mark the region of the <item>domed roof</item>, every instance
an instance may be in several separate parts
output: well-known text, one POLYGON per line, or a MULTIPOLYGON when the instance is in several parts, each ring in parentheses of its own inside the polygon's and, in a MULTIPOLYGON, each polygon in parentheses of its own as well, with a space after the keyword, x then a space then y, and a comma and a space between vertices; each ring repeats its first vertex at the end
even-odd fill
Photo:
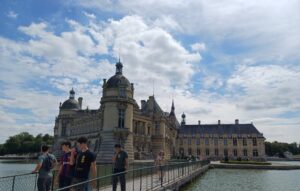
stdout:
POLYGON ((69 99, 64 102, 61 106, 60 109, 80 109, 80 106, 78 102, 75 98, 75 90, 74 92, 73 87, 71 91, 70 89, 70 95, 69 99))
POLYGON ((113 76, 107 81, 106 88, 116 88, 120 86, 121 85, 126 87, 130 87, 130 83, 128 79, 124 76, 121 74, 117 74, 113 76))
POLYGON ((121 62, 120 63, 120 59, 119 62, 116 63, 116 74, 109 79, 106 84, 106 88, 116 88, 120 86, 121 84, 121 86, 130 87, 131 85, 129 81, 126 77, 122 75, 122 70, 123 66, 121 62))
POLYGON ((80 109, 80 107, 78 101, 72 98, 71 98, 67 100, 61 105, 61 109, 80 109))

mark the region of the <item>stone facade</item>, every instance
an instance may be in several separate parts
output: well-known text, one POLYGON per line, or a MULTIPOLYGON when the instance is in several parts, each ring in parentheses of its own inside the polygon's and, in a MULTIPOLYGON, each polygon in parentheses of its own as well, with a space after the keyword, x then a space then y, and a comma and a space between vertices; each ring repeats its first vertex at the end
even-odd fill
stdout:
MULTIPOLYGON (((119 61, 116 65, 116 74, 108 80, 103 79, 102 93, 99 109, 82 109, 82 104, 83 98, 75 99, 75 91, 71 89, 69 99, 59 106, 59 115, 56 117, 54 129, 54 150, 58 156, 61 141, 70 140, 75 147, 77 139, 81 136, 86 136, 89 140, 89 148, 97 154, 97 162, 102 163, 110 163, 114 152, 113 148, 114 144, 119 143, 123 146, 128 153, 130 161, 141 159, 153 159, 156 154, 161 150, 163 150, 167 159, 174 157, 182 157, 190 155, 197 156, 204 158, 218 159, 223 157, 227 152, 229 157, 253 158, 252 153, 257 150, 258 157, 264 157, 264 137, 257 131, 244 131, 245 135, 235 130, 236 134, 232 133, 228 133, 220 128, 213 133, 210 131, 200 131, 194 132, 195 126, 185 124, 185 114, 180 125, 175 115, 175 107, 173 101, 170 112, 164 112, 156 101, 154 95, 149 97, 147 100, 142 100, 140 106, 136 102, 134 98, 134 84, 129 82, 122 72, 123 64, 119 61), (258 144, 253 145, 252 142, 255 137, 258 144), (243 145, 244 137, 247 142, 247 146, 243 145), (236 139, 237 145, 233 144, 233 139, 236 139), (247 150, 247 156, 244 155, 245 149, 247 150), (227 139, 227 145, 223 144, 227 139)), ((197 126, 198 130, 203 128, 197 126)), ((237 128, 242 125, 236 125, 237 128)))
POLYGON ((134 99, 134 84, 130 83, 122 74, 122 65, 119 61, 116 65, 116 74, 106 81, 106 79, 103 80, 103 94, 100 100, 100 108, 95 110, 86 109, 82 109, 82 98, 75 99, 75 91, 71 89, 69 99, 62 104, 60 104, 59 113, 55 120, 54 135, 55 141, 54 146, 54 150, 58 152, 61 141, 70 140, 74 146, 79 136, 86 136, 89 140, 89 148, 97 153, 97 161, 101 163, 110 163, 114 152, 113 146, 117 143, 122 144, 129 156, 129 160, 140 159, 152 159, 162 149, 165 153, 168 160, 175 154, 177 132, 180 125, 175 115, 175 108, 173 103, 170 113, 163 111, 156 101, 154 96, 149 96, 148 100, 142 100, 140 108, 134 99))
POLYGON ((261 133, 257 130, 253 124, 239 124, 239 121, 237 120, 232 124, 221 124, 220 120, 217 124, 200 124, 200 122, 196 125, 186 125, 184 121, 185 121, 185 114, 178 135, 176 150, 178 151, 178 155, 182 157, 191 156, 198 157, 201 159, 222 160, 226 157, 236 160, 238 159, 245 160, 245 159, 252 160, 265 160, 265 139, 261 133))

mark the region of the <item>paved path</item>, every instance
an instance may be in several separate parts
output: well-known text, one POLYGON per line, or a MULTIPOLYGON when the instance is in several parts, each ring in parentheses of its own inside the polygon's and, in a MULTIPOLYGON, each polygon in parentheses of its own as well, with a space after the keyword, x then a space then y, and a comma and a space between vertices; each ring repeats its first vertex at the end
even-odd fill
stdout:
MULTIPOLYGON (((160 182, 158 174, 154 172, 152 175, 137 176, 133 181, 131 174, 127 178, 126 187, 126 191, 146 191, 155 190, 161 187, 161 182, 160 182)), ((189 175, 197 170, 196 166, 190 166, 188 167, 182 167, 184 168, 166 170, 165 173, 163 181, 163 186, 164 186, 173 182, 175 182, 185 177, 189 176, 189 175)), ((98 190, 105 191, 109 191, 113 190, 111 185, 104 187, 102 187, 98 190)), ((120 184, 118 184, 118 186, 117 191, 120 191, 120 184)))

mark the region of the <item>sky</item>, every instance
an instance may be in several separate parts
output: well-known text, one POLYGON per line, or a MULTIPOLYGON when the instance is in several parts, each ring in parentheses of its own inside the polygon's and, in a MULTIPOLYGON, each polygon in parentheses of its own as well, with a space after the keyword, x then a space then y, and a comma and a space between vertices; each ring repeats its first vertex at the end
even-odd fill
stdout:
POLYGON ((34 0, 1 0, 0 9, 0 144, 10 136, 25 131, 35 135, 39 133, 53 134, 54 121, 59 111, 59 103, 68 99, 69 91, 73 86, 77 96, 83 97, 83 108, 99 109, 102 92, 102 81, 112 76, 115 72, 115 64, 119 57, 124 66, 123 73, 135 86, 135 97, 137 103, 153 94, 163 110, 170 111, 173 98, 177 117, 180 121, 181 113, 185 112, 187 124, 196 124, 200 119, 202 124, 222 123, 234 123, 234 119, 239 119, 240 123, 253 123, 265 136, 267 141, 300 142, 300 1, 294 0, 261 1, 227 0, 218 1, 204 0, 187 1, 183 0, 120 0, 68 0, 60 1, 46 0, 42 1, 34 0))

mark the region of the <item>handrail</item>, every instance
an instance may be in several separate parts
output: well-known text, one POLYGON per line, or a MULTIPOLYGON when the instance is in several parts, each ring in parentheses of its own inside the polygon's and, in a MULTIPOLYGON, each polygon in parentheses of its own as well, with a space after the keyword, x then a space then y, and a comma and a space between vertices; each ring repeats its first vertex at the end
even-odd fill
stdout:
POLYGON ((185 164, 194 164, 203 162, 205 161, 191 161, 187 162, 182 162, 172 163, 168 163, 164 165, 160 165, 144 167, 135 169, 127 170, 123 172, 117 173, 115 173, 99 177, 93 178, 94 179, 89 179, 85 181, 70 185, 70 186, 65 187, 57 189, 56 191, 61 191, 67 189, 73 188, 77 186, 78 186, 95 181, 100 180, 111 177, 123 174, 126 174, 132 172, 139 171, 143 170, 156 168, 158 167, 181 166, 185 164))
MULTIPOLYGON (((164 172, 169 173, 169 169, 175 169, 175 174, 178 178, 182 176, 181 173, 176 175, 176 172, 179 173, 179 170, 186 167, 189 169, 189 167, 196 169, 206 164, 206 161, 169 161, 163 165, 155 165, 152 163, 146 163, 148 164, 142 163, 141 164, 135 163, 131 163, 131 164, 128 170, 124 172, 114 173, 111 171, 114 167, 113 164, 107 165, 97 165, 99 174, 99 177, 91 179, 63 188, 57 190, 52 184, 52 189, 58 191, 63 190, 67 188, 71 188, 75 186, 79 186, 84 184, 88 184, 92 182, 96 182, 98 188, 103 187, 111 185, 108 180, 114 176, 125 174, 128 176, 129 180, 137 180, 137 177, 141 182, 143 177, 147 177, 147 176, 151 177, 151 188, 153 188, 153 182, 153 177, 157 176, 157 169, 159 172, 161 168, 167 170, 164 172), (105 171, 99 171, 102 167, 107 167, 105 166, 109 167, 101 170, 105 171), (99 183, 102 182, 102 184, 99 183)), ((38 172, 31 172, 29 173, 25 173, 19 174, 0 177, 0 189, 11 190, 17 190, 23 188, 28 191, 36 190, 36 183, 38 176, 38 172), (22 182, 24 178, 29 181, 22 182)), ((54 169, 52 172, 53 181, 57 176, 57 169, 54 169)), ((161 187, 163 183, 161 179, 161 187)), ((157 187, 157 182, 154 183, 157 187)), ((170 176, 174 177, 174 173, 173 175, 170 176)))
POLYGON ((31 175, 32 174, 37 174, 37 172, 31 172, 29 173, 25 173, 13 175, 5 176, 0 177, 0 179, 7 178, 11 178, 19 176, 31 175))
MULTIPOLYGON (((0 176, 0 179, 7 178, 12 178, 18 176, 24 176, 33 174, 37 174, 39 172, 28 172, 30 173, 25 173, 12 175, 6 176, 0 176)), ((113 165, 113 163, 110 163, 106 164, 100 164, 96 166, 99 167, 110 165, 113 165)), ((52 172, 56 172, 59 170, 57 169, 53 169, 52 172)), ((137 163, 129 163, 129 165, 133 165, 137 163)), ((60 164, 61 163, 57 164, 60 165, 60 164)))

